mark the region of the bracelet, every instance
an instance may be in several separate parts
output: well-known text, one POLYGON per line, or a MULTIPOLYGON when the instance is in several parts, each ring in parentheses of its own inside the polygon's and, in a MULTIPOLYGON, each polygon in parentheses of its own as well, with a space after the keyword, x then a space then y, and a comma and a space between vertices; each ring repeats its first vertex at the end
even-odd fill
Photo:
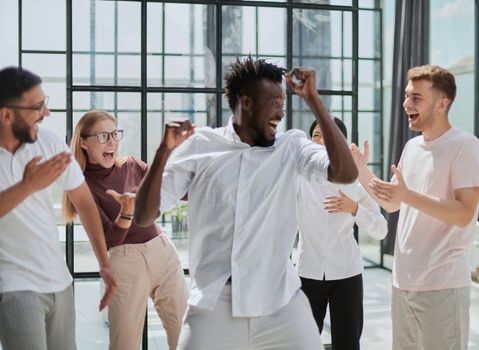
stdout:
POLYGON ((131 215, 120 213, 120 216, 119 216, 121 219, 131 221, 133 219, 133 215, 131 215))

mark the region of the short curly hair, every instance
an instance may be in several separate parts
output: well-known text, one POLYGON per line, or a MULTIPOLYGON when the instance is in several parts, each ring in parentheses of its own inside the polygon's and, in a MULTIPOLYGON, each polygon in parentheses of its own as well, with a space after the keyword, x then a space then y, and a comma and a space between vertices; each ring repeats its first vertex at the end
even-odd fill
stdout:
POLYGON ((235 63, 230 64, 229 69, 225 74, 225 95, 231 110, 234 111, 238 104, 239 97, 245 95, 250 96, 254 93, 258 83, 262 80, 269 80, 275 82, 281 83, 285 69, 268 62, 264 59, 259 59, 255 60, 250 56, 249 56, 241 62, 238 57, 235 63))

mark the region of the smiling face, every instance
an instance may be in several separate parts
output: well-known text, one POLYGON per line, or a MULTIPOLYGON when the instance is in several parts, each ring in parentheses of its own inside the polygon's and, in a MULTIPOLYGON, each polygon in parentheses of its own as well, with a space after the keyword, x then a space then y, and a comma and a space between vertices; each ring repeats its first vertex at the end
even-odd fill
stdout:
POLYGON ((409 124, 409 128, 414 131, 426 132, 433 128, 437 115, 448 111, 444 107, 444 100, 446 97, 440 92, 432 88, 432 82, 425 80, 410 80, 407 85, 405 91, 405 97, 403 105, 405 111, 408 117, 409 124))
POLYGON ((285 95, 283 89, 279 83, 267 80, 261 80, 258 84, 256 91, 256 95, 252 98, 246 97, 250 103, 247 109, 249 110, 248 116, 242 118, 245 123, 248 136, 252 141, 252 146, 269 147, 274 143, 278 125, 284 117, 284 109, 285 95))
POLYGON ((110 133, 117 129, 116 123, 109 119, 102 119, 95 123, 92 128, 88 131, 87 135, 94 135, 81 137, 80 142, 80 146, 86 153, 89 163, 94 164, 98 164, 105 168, 111 168, 115 163, 117 156, 119 142, 113 140, 110 134, 107 143, 100 143, 96 135, 97 133, 104 132, 110 133))
POLYGON ((44 117, 49 116, 50 113, 48 108, 44 104, 46 98, 40 85, 38 85, 23 94, 22 98, 15 106, 28 108, 32 108, 32 109, 10 108, 13 111, 14 119, 11 125, 12 133, 16 139, 22 143, 32 143, 37 140, 39 127, 38 124, 42 121, 44 117), (38 108, 38 110, 33 109, 38 108))

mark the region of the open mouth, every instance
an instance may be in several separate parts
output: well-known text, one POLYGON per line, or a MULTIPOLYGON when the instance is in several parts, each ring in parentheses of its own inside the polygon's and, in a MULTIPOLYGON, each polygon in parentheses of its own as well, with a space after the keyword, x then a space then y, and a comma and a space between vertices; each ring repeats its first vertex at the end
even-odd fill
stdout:
POLYGON ((268 122, 269 128, 270 126, 270 131, 272 134, 276 134, 277 128, 279 124, 282 121, 279 119, 273 119, 268 122))
POLYGON ((33 124, 33 125, 36 130, 38 131, 39 127, 39 124, 43 121, 43 117, 39 119, 33 124))
POLYGON ((409 123, 413 124, 418 120, 419 116, 419 114, 408 114, 408 119, 409 123))
POLYGON ((103 153, 103 156, 105 160, 113 160, 115 151, 108 151, 103 153))

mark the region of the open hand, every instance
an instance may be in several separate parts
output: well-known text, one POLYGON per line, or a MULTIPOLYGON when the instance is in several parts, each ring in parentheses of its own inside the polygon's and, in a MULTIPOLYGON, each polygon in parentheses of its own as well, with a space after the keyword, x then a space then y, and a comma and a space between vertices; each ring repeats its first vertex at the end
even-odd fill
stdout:
POLYGON ((28 162, 24 170, 22 182, 34 192, 41 190, 49 186, 61 176, 71 162, 72 160, 71 154, 67 152, 62 152, 45 161, 40 163, 39 163, 42 158, 41 156, 34 157, 28 162))
POLYGON ((394 174, 393 180, 390 182, 380 180, 376 178, 372 179, 369 185, 373 192, 375 196, 384 201, 389 202, 400 203, 405 201, 409 193, 409 190, 406 184, 402 175, 395 165, 391 165, 391 169, 394 174))
POLYGON ((327 196, 325 201, 322 203, 325 205, 324 209, 330 213, 349 213, 355 216, 357 212, 358 204, 339 189, 339 196, 327 196))
POLYGON ((114 278, 113 272, 110 267, 102 267, 100 270, 100 274, 102 278, 105 285, 105 292, 100 302, 99 307, 99 311, 103 310, 108 304, 111 300, 117 287, 117 284, 114 278))
POLYGON ((120 194, 114 190, 110 189, 106 191, 106 193, 113 197, 121 206, 121 208, 120 212, 123 214, 129 215, 133 215, 136 199, 136 194, 134 193, 126 192, 122 194, 120 194))
POLYGON ((366 167, 369 159, 369 146, 368 139, 364 141, 363 151, 360 150, 356 144, 352 143, 351 146, 351 152, 355 163, 358 169, 360 169, 366 167))

